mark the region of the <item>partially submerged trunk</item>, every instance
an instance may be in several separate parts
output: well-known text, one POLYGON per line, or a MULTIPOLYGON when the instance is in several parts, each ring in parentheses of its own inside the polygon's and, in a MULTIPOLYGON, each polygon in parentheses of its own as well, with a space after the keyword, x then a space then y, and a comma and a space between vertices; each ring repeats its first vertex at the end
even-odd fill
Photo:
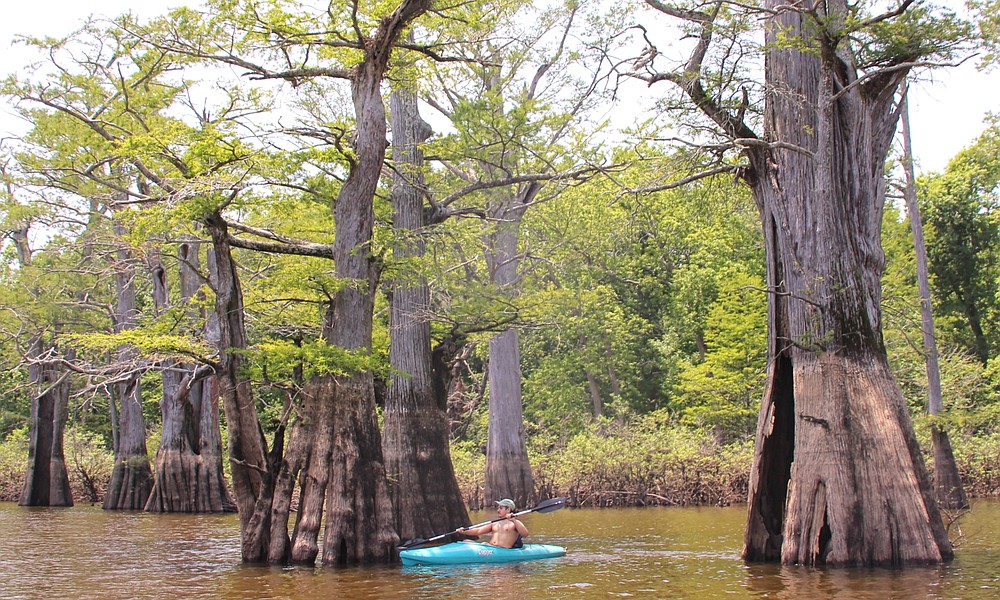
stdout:
MULTIPOLYGON (((228 424, 234 495, 240 516, 242 554, 244 562, 314 562, 319 553, 318 538, 325 506, 328 517, 323 545, 323 562, 329 564, 388 562, 396 560, 396 535, 377 426, 372 379, 370 370, 337 377, 322 375, 307 383, 285 453, 284 428, 279 427, 268 453, 250 384, 242 374, 247 362, 239 351, 246 347, 242 298, 235 264, 231 256, 226 223, 219 213, 205 219, 212 238, 220 355, 217 378, 228 424), (301 486, 296 523, 291 537, 287 532, 296 480, 301 486)), ((373 201, 383 164, 386 141, 385 111, 380 88, 394 44, 405 27, 429 8, 430 0, 405 0, 381 21, 373 36, 363 39, 365 58, 350 71, 357 128, 354 161, 334 205, 336 236, 333 251, 337 275, 345 284, 336 294, 323 332, 328 342, 358 354, 370 352, 375 285, 377 280, 376 259, 370 249, 374 219, 373 201)))
MULTIPOLYGON (((488 362, 489 410, 484 498, 487 502, 505 498, 512 498, 518 506, 525 506, 536 501, 533 476, 527 453, 523 416, 519 337, 517 329, 509 328, 490 337, 488 362)), ((511 198, 494 205, 492 215, 496 221, 495 232, 490 236, 487 257, 492 282, 501 290, 512 295, 517 295, 518 275, 518 244, 520 223, 527 206, 539 189, 537 185, 528 185, 511 198)))
POLYGON ((769 367, 759 421, 751 477, 743 555, 746 560, 779 560, 784 564, 862 566, 938 563, 953 556, 932 492, 904 399, 887 361, 880 320, 880 279, 884 266, 880 230, 884 199, 884 162, 897 120, 894 95, 907 72, 904 68, 883 72, 861 83, 847 53, 810 34, 816 24, 804 25, 804 13, 778 10, 780 1, 769 0, 767 6, 776 10, 767 29, 767 42, 774 44, 765 65, 769 91, 765 113, 765 139, 781 141, 783 147, 748 147, 751 168, 745 175, 761 211, 766 246, 769 299, 769 367), (805 52, 778 43, 779 36, 803 36, 820 49, 805 52))
MULTIPOLYGON (((432 368, 430 317, 430 291, 425 279, 408 271, 389 283, 390 309, 390 362, 393 374, 385 395, 383 453, 392 492, 396 529, 402 539, 428 537, 470 522, 455 475, 450 454, 446 396, 436 396, 432 368)), ((416 97, 411 91, 397 90, 390 99, 394 168, 392 194, 394 210, 393 223, 396 230, 395 260, 402 264, 423 256, 423 158, 419 145, 429 137, 431 130, 419 115, 416 97)))
POLYGON ((69 391, 69 384, 65 374, 40 360, 42 352, 42 338, 37 336, 30 345, 31 358, 35 361, 29 367, 29 379, 37 394, 32 398, 29 428, 29 453, 24 485, 18 502, 19 506, 73 506, 73 501, 65 462, 63 438, 68 415, 67 411, 69 391))
MULTIPOLYGON (((293 427, 287 455, 277 479, 269 561, 278 562, 314 563, 320 551, 318 540, 325 509, 327 519, 322 550, 324 564, 343 564, 390 562, 397 558, 395 547, 399 539, 393 527, 393 516, 376 417, 372 372, 365 370, 341 376, 321 375, 307 383, 300 417, 293 427), (301 481, 300 505, 291 539, 286 538, 291 494, 296 478, 301 481)), ((381 86, 395 42, 405 27, 429 8, 429 0, 410 0, 402 2, 393 13, 382 20, 376 34, 366 41, 364 60, 353 69, 351 88, 356 120, 355 159, 334 203, 335 237, 333 248, 336 276, 346 284, 336 292, 323 327, 327 343, 363 355, 371 352, 374 298, 378 275, 376 260, 370 248, 374 224, 374 197, 382 171, 386 146, 386 112, 381 96, 381 86)))
POLYGON ((233 494, 240 520, 241 555, 244 562, 258 563, 266 561, 271 540, 271 502, 273 495, 273 475, 282 447, 282 431, 276 431, 273 456, 268 454, 266 442, 260 423, 252 388, 244 373, 248 363, 242 351, 247 347, 242 293, 236 264, 229 244, 227 223, 218 213, 205 219, 206 229, 211 237, 213 246, 209 253, 209 267, 216 294, 215 311, 217 316, 219 353, 216 377, 227 421, 233 494))
POLYGON ((511 328, 493 335, 489 342, 488 380, 489 384, 489 412, 484 501, 489 502, 505 498, 512 498, 519 508, 535 503, 536 498, 533 476, 527 454, 521 392, 519 337, 516 329, 511 328))
MULTIPOLYGON (((223 472, 218 397, 214 377, 209 369, 174 361, 163 370, 163 394, 161 402, 162 427, 160 444, 155 459, 155 482, 145 507, 146 511, 197 513, 235 511, 235 506, 230 496, 223 472)), ((197 247, 191 243, 181 243, 179 247, 181 301, 191 303, 201 285, 197 247)), ((166 308, 167 298, 163 269, 154 267, 154 296, 158 309, 166 308)), ((216 317, 208 320, 213 324, 218 322, 216 317)), ((202 314, 192 314, 199 321, 202 314)))
MULTIPOLYGON (((396 558, 395 547, 398 542, 382 454, 381 436, 376 422, 373 374, 367 370, 336 378, 336 387, 323 394, 322 402, 332 404, 332 460, 326 498, 327 514, 323 562, 327 564, 390 562, 396 558)), ((374 197, 383 166, 386 140, 386 113, 380 90, 392 44, 400 30, 381 32, 389 38, 379 40, 385 47, 366 55, 351 83, 357 127, 357 160, 335 201, 334 216, 336 227, 334 254, 337 277, 348 283, 336 293, 327 321, 326 335, 329 342, 346 350, 367 354, 371 352, 374 300, 378 277, 376 259, 370 248, 374 223, 374 197)), ((422 13, 429 3, 417 2, 410 9, 422 13)), ((315 510, 323 510, 321 501, 315 510)))
MULTIPOLYGON (((116 386, 118 405, 118 434, 114 451, 114 466, 103 504, 105 510, 140 510, 144 508, 153 485, 153 479, 145 441, 146 436, 145 421, 142 410, 142 396, 140 373, 134 372, 128 375, 127 379, 116 386)), ((114 327, 116 332, 125 331, 136 327, 138 314, 135 284, 135 270, 132 264, 133 260, 126 249, 119 249, 116 279, 117 304, 114 327)), ((127 348, 118 352, 124 363, 135 353, 127 348)), ((114 222, 115 233, 120 236, 124 234, 124 229, 119 222, 114 222)), ((115 402, 116 398, 112 397, 110 402, 115 402)))

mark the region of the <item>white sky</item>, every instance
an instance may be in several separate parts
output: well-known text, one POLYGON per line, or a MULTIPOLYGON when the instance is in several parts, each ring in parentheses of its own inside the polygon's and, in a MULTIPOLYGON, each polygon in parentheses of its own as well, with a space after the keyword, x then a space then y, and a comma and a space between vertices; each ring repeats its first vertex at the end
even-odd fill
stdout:
MULTIPOLYGON (((913 84, 910 98, 910 112, 914 154, 917 170, 923 172, 943 170, 951 157, 974 140, 984 128, 984 118, 989 111, 1000 112, 1000 78, 977 72, 971 63, 946 72, 940 69, 934 76, 934 80, 913 84)), ((131 10, 143 17, 152 17, 172 7, 187 4, 198 4, 197 0, 144 0, 140 2, 132 0, 9 0, 0 14, 0 77, 6 76, 26 62, 28 56, 18 45, 11 46, 16 35, 57 36, 67 33, 79 26, 88 15, 114 16, 131 10)), ((0 102, 0 137, 6 137, 16 131, 23 131, 23 124, 13 117, 7 104, 0 102)))

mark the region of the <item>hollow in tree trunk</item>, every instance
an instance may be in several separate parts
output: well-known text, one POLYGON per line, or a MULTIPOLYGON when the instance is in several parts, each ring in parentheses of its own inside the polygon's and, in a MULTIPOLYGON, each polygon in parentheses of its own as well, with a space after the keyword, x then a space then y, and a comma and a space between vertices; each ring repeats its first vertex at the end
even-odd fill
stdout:
POLYGON ((781 146, 753 146, 746 152, 752 166, 745 174, 761 213, 766 246, 770 358, 752 466, 743 555, 748 560, 779 560, 784 564, 863 566, 935 563, 951 558, 952 554, 901 391, 889 367, 880 322, 880 279, 885 265, 879 235, 885 197, 884 164, 898 116, 894 98, 907 68, 887 69, 859 82, 855 67, 835 36, 821 27, 841 22, 843 3, 806 3, 823 18, 786 8, 779 0, 768 0, 767 7, 773 9, 766 32, 769 49, 764 67, 768 86, 764 139, 780 141, 781 146), (801 47, 779 41, 797 37, 807 42, 801 47))

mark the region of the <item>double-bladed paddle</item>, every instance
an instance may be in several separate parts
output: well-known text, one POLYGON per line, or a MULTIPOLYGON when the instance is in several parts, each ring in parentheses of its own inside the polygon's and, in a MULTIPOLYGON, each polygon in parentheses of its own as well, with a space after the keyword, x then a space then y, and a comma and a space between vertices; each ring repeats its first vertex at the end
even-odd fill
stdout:
MULTIPOLYGON (((509 516, 516 517, 534 512, 545 513, 551 512, 563 508, 566 503, 566 497, 558 497, 539 502, 535 507, 518 512, 509 516)), ((398 547, 398 550, 403 550, 419 548, 450 536, 456 533, 455 530, 426 539, 418 538, 407 541, 398 547)), ((469 529, 479 527, 484 525, 501 521, 510 517, 503 517, 468 526, 469 529)))

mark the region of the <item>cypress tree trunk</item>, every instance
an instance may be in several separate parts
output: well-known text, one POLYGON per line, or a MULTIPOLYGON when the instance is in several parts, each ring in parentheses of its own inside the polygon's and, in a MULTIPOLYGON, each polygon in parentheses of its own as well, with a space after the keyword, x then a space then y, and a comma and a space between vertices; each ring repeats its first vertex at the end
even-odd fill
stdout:
MULTIPOLYGON (((230 496, 223 472, 218 400, 214 378, 208 369, 199 370, 193 365, 174 363, 167 366, 163 373, 163 394, 161 402, 162 425, 160 446, 155 459, 155 482, 144 509, 153 512, 183 512, 190 513, 235 511, 235 506, 230 496)), ((196 245, 182 242, 179 246, 181 301, 189 303, 195 296, 202 282, 197 268, 200 263, 196 245)), ((153 295, 162 310, 166 303, 165 282, 160 277, 155 277, 160 283, 153 288, 164 288, 153 295)), ((204 317, 200 314, 191 314, 198 320, 204 317)), ((217 324, 217 317, 209 322, 217 324)))
POLYGON ((267 561, 271 540, 271 505, 273 497, 273 474, 283 446, 281 430, 275 433, 275 455, 269 455, 250 383, 245 377, 246 359, 241 352, 246 346, 243 299, 236 264, 233 260, 226 221, 216 212, 205 219, 206 230, 211 237, 213 246, 209 254, 209 267, 216 294, 215 310, 217 318, 219 359, 216 369, 216 382, 226 415, 234 498, 240 519, 241 555, 244 562, 258 563, 267 561))
MULTIPOLYGON (((105 510, 141 510, 147 502, 153 483, 152 471, 150 467, 145 440, 146 435, 145 420, 142 411, 142 394, 140 382, 140 374, 136 372, 129 375, 127 380, 117 385, 117 398, 120 403, 117 442, 115 449, 115 463, 103 505, 105 510)), ((116 279, 117 307, 115 317, 115 332, 136 328, 138 314, 135 284, 135 272, 130 254, 124 249, 119 249, 116 279)), ((135 353, 124 348, 119 353, 124 363, 135 353)), ((124 227, 116 221, 113 226, 117 236, 124 236, 124 227)))
MULTIPOLYGON (((40 332, 28 344, 29 361, 28 376, 32 387, 37 391, 30 404, 29 439, 28 463, 25 476, 25 480, 19 500, 20 506, 72 506, 73 502, 65 463, 63 437, 67 416, 69 384, 58 372, 41 360, 44 348, 44 336, 40 332)), ((29 266, 33 260, 28 238, 28 226, 12 230, 11 238, 14 243, 20 265, 29 266)))
MULTIPOLYGON (((300 505, 290 545, 291 561, 311 564, 318 554, 318 537, 325 505, 327 521, 323 541, 323 563, 340 565, 395 561, 398 537, 393 528, 393 514, 383 460, 381 439, 376 420, 373 378, 370 370, 364 369, 346 376, 318 376, 308 383, 302 418, 294 427, 287 457, 277 482, 282 496, 293 487, 293 481, 302 468, 300 505)), ((374 223, 374 198, 384 162, 386 145, 386 112, 380 90, 392 50, 402 30, 431 6, 429 0, 405 0, 382 21, 374 35, 366 40, 364 60, 352 70, 351 89, 356 121, 355 159, 334 203, 335 239, 333 250, 336 276, 346 284, 336 292, 324 325, 324 334, 329 344, 360 354, 371 352, 374 298, 378 275, 377 261, 370 248, 374 223)), ((285 547, 283 541, 275 538, 270 560, 276 561, 285 547)), ((287 515, 275 514, 275 528, 287 515)))
POLYGON ((898 117, 893 99, 907 69, 885 70, 861 82, 850 57, 830 34, 847 14, 843 3, 804 3, 822 19, 782 9, 778 0, 768 0, 767 7, 775 10, 767 26, 767 42, 774 45, 766 57, 767 98, 764 139, 780 141, 783 146, 749 151, 752 167, 746 176, 761 212, 766 244, 769 299, 769 367, 756 438, 743 557, 749 560, 778 560, 786 564, 865 566, 941 562, 953 554, 930 487, 902 393, 888 365, 880 321, 880 279, 885 265, 879 235, 884 201, 884 162, 898 117), (801 37, 811 50, 801 50, 779 42, 779 36, 801 37))
MULTIPOLYGON (((533 504, 536 499, 533 478, 526 448, 522 401, 519 338, 517 329, 509 328, 490 337, 488 363, 489 411, 484 500, 488 502, 503 498, 512 498, 519 507, 533 504)), ((537 191, 537 186, 528 186, 510 203, 500 203, 496 208, 496 231, 490 238, 488 261, 492 280, 500 289, 516 294, 518 228, 528 201, 537 191)))
MULTIPOLYGON (((24 486, 18 502, 19 506, 72 506, 73 502, 65 463, 63 438, 68 415, 67 411, 69 390, 68 380, 52 367, 43 363, 33 361, 29 368, 29 380, 38 392, 32 400, 29 428, 29 454, 24 486)), ((42 353, 42 339, 40 335, 31 342, 30 351, 33 358, 38 361, 42 353)))
MULTIPOLYGON (((428 537, 470 522, 451 462, 446 397, 436 397, 432 369, 430 314, 430 293, 426 280, 418 275, 404 274, 389 284, 390 308, 390 362, 393 373, 386 394, 384 417, 383 454, 391 485, 396 529, 402 539, 428 537)), ((392 194, 394 210, 393 222, 398 240, 394 249, 394 258, 405 266, 409 259, 418 259, 424 255, 423 230, 423 154, 419 146, 432 132, 420 116, 415 94, 398 89, 389 99, 393 138, 394 172, 392 194)))
MULTIPOLYGON (((333 435, 331 472, 327 482, 327 512, 323 562, 329 564, 387 562, 394 560, 398 537, 393 528, 392 506, 385 474, 380 435, 375 418, 374 386, 371 371, 364 371, 336 378, 336 389, 331 388, 328 381, 320 381, 321 401, 330 404, 332 423, 321 423, 333 435)), ((386 111, 381 96, 380 87, 397 31, 381 30, 392 37, 377 40, 376 46, 385 45, 367 56, 352 81, 352 94, 357 122, 357 160, 334 204, 335 229, 334 256, 337 276, 348 283, 336 293, 327 321, 326 334, 329 342, 346 350, 367 353, 371 351, 374 301, 378 272, 370 247, 374 223, 374 196, 383 165, 386 139, 386 111)), ((422 1, 409 8, 421 13, 427 8, 422 1)))
MULTIPOLYGON (((307 383, 303 401, 285 453, 284 428, 279 426, 269 454, 249 383, 241 374, 246 362, 239 351, 246 347, 242 298, 236 266, 231 255, 226 222, 218 212, 204 221, 212 239, 220 355, 217 378, 227 420, 234 494, 240 516, 242 557, 245 562, 313 562, 318 554, 317 540, 325 505, 328 517, 324 538, 323 561, 328 564, 387 562, 395 560, 398 537, 392 528, 392 510, 381 453, 381 439, 376 420, 372 376, 369 370, 342 377, 320 376, 307 383), (301 482, 300 504, 292 537, 288 536, 288 522, 296 480, 301 482)), ((382 169, 386 144, 386 119, 380 89, 395 42, 403 30, 430 7, 430 0, 403 0, 393 12, 382 19, 373 35, 363 39, 364 59, 349 71, 357 125, 354 162, 333 206, 337 233, 333 249, 337 276, 346 284, 336 293, 325 324, 326 341, 359 354, 370 352, 375 287, 377 278, 376 261, 370 249, 374 219, 373 200, 382 169)))

